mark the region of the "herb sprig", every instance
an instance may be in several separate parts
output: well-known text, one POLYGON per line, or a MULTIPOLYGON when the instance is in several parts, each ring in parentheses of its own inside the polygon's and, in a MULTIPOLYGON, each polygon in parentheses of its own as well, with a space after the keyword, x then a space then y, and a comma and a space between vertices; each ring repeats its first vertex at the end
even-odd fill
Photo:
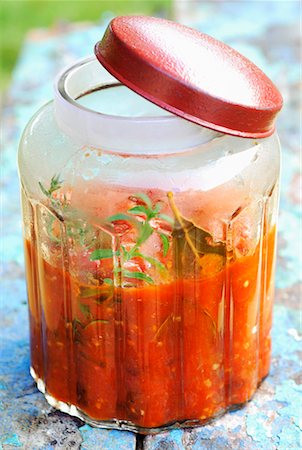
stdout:
POLYGON ((50 181, 50 184, 48 190, 40 181, 38 184, 43 194, 47 197, 51 211, 47 223, 46 228, 48 236, 53 243, 60 243, 61 241, 55 231, 56 223, 57 219, 65 223, 67 237, 75 240, 82 246, 89 248, 95 243, 96 239, 95 239, 93 227, 85 221, 76 215, 74 210, 70 206, 66 194, 58 195, 54 194, 62 188, 63 182, 59 174, 53 176, 50 181))
MULTIPOLYGON (((129 250, 129 247, 121 244, 116 252, 110 248, 101 248, 93 250, 90 256, 90 260, 93 261, 116 258, 115 265, 118 266, 113 269, 114 274, 119 273, 122 278, 145 281, 149 284, 154 284, 152 277, 142 271, 135 271, 129 270, 129 262, 137 263, 136 259, 138 258, 147 263, 161 272, 167 270, 165 265, 158 259, 152 256, 146 255, 142 250, 143 245, 155 232, 159 237, 162 244, 162 256, 166 257, 170 248, 171 230, 174 219, 165 214, 161 213, 162 203, 158 201, 153 204, 151 199, 146 193, 137 193, 128 198, 135 204, 125 212, 115 214, 105 219, 104 223, 109 225, 112 229, 117 229, 122 223, 126 225, 126 230, 135 229, 137 234, 136 240, 133 246, 129 250), (121 266, 119 267, 118 260, 121 266)), ((54 194, 62 188, 63 181, 58 173, 51 178, 49 187, 47 188, 39 181, 39 186, 43 194, 49 199, 50 205, 56 216, 50 215, 47 226, 47 232, 50 239, 55 243, 59 243, 60 239, 55 232, 55 216, 60 217, 60 220, 65 222, 66 233, 68 237, 74 239, 82 246, 89 248, 97 244, 97 240, 94 236, 91 226, 75 216, 74 211, 71 210, 65 194, 61 195, 54 194), (87 241, 88 236, 89 244, 87 241)), ((111 285, 113 282, 111 278, 104 278, 102 282, 111 285)))
POLYGON ((51 205, 57 214, 66 204, 66 198, 64 195, 64 199, 63 203, 60 199, 53 197, 53 193, 61 189, 64 180, 60 180, 60 175, 58 174, 53 176, 50 181, 50 185, 48 189, 46 189, 42 183, 38 182, 40 188, 42 192, 49 200, 51 205))
POLYGON ((163 257, 167 255, 170 245, 169 237, 160 230, 160 228, 155 226, 157 221, 164 221, 170 224, 174 221, 168 216, 160 213, 162 205, 160 201, 153 205, 151 200, 145 193, 138 193, 129 198, 137 204, 129 209, 126 214, 117 214, 110 217, 105 221, 110 222, 116 222, 122 220, 130 224, 134 222, 138 231, 138 235, 135 243, 130 250, 123 245, 116 251, 109 249, 96 249, 90 256, 90 260, 100 260, 115 257, 121 258, 122 263, 122 267, 117 269, 121 274, 123 278, 142 280, 150 284, 154 284, 154 280, 150 276, 143 272, 127 270, 127 263, 134 260, 136 258, 140 258, 159 270, 162 271, 166 270, 165 265, 156 258, 146 255, 142 253, 141 246, 149 239, 152 234, 156 233, 161 239, 163 247, 163 257))
POLYGON ((60 175, 58 174, 59 175, 55 175, 51 178, 50 185, 49 189, 46 189, 41 182, 38 183, 42 192, 49 198, 51 198, 53 193, 54 192, 58 190, 62 187, 63 180, 60 180, 60 175))

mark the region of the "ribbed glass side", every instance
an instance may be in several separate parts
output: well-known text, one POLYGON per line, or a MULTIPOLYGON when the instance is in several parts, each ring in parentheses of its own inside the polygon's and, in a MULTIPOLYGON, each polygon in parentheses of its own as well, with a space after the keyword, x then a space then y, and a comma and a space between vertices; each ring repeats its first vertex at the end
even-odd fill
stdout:
POLYGON ((275 244, 275 214, 277 206, 277 187, 269 195, 253 201, 246 207, 237 209, 227 220, 222 219, 217 236, 184 216, 181 207, 171 193, 155 194, 144 192, 127 196, 127 207, 109 217, 80 215, 69 207, 68 196, 49 196, 44 203, 37 203, 22 192, 26 265, 31 341, 31 371, 40 388, 52 405, 97 426, 128 429, 141 432, 155 431, 175 426, 200 425, 230 409, 246 403, 269 371, 275 244))

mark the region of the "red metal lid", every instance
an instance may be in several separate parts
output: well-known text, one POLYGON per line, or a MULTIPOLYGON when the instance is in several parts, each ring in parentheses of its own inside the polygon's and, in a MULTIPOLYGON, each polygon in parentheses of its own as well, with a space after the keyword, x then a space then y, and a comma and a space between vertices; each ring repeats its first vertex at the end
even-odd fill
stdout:
POLYGON ((182 25, 167 20, 144 16, 121 16, 113 19, 109 25, 102 40, 95 45, 95 54, 102 65, 115 77, 132 90, 164 109, 195 123, 222 132, 238 136, 258 138, 268 136, 273 133, 275 116, 282 107, 282 96, 269 78, 249 60, 227 45, 207 35, 182 25))

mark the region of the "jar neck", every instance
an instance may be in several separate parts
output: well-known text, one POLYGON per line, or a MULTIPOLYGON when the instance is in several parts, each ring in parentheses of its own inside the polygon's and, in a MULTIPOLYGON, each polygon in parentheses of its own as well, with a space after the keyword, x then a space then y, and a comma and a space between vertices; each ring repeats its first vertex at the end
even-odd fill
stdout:
MULTIPOLYGON (((182 152, 209 142, 221 134, 192 123, 163 110, 124 87, 119 98, 116 94, 116 87, 121 86, 119 82, 105 70, 95 58, 95 56, 81 61, 62 72, 56 80, 55 89, 54 107, 56 122, 61 130, 81 146, 89 146, 108 151, 127 154, 146 155, 168 154, 182 152), (106 103, 94 108, 87 107, 82 100, 84 96, 106 87, 106 103), (121 116, 119 102, 123 102, 125 106, 121 116), (110 101, 110 96, 115 88, 115 93, 110 101), (106 105, 110 113, 107 114, 106 105), (114 105, 117 105, 115 114, 114 105), (139 112, 133 111, 139 108, 139 112)), ((104 101, 100 95, 100 102, 104 101)))

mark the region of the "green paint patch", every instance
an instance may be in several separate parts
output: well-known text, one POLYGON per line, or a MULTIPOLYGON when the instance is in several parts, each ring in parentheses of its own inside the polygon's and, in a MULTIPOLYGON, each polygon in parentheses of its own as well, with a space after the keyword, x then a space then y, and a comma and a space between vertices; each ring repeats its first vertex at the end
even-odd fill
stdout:
POLYGON ((101 18, 106 15, 139 14, 155 15, 165 13, 167 16, 171 6, 171 0, 151 0, 139 2, 134 0, 125 0, 79 1, 72 0, 68 1, 58 1, 40 0, 32 1, 25 0, 21 1, 7 1, 1 2, 0 28, 0 54, 1 58, 0 91, 8 86, 10 80, 10 76, 18 56, 25 35, 30 29, 39 28, 52 27, 53 29, 60 24, 71 22, 99 22, 101 18))

